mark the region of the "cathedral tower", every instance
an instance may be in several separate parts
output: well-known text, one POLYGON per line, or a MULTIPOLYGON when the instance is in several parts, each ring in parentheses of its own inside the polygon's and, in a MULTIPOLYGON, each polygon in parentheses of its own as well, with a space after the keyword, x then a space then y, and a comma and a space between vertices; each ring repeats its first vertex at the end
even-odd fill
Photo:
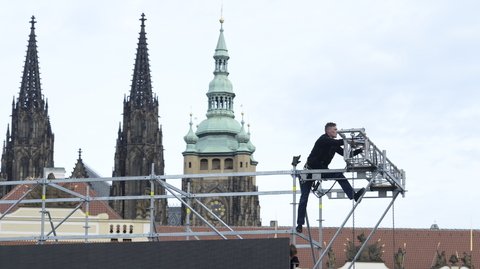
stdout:
MULTIPOLYGON (((192 127, 193 123, 190 118, 190 130, 184 138, 187 145, 186 149, 183 153, 184 159, 184 174, 251 172, 256 171, 257 162, 252 158, 255 148, 250 140, 250 133, 245 131, 243 112, 241 124, 235 119, 234 110, 234 102, 235 94, 231 83, 228 77, 228 63, 229 57, 223 33, 223 19, 220 19, 221 25, 220 34, 214 56, 215 63, 214 78, 210 83, 207 94, 208 106, 206 115, 207 119, 201 122, 194 134, 192 127)), ((229 225, 236 226, 260 226, 260 208, 257 196, 221 196, 204 198, 200 199, 213 213, 229 225)), ((238 192, 253 192, 257 190, 255 177, 249 176, 234 177, 202 178, 187 178, 182 180, 182 190, 187 191, 189 183, 191 193, 215 193, 238 192)), ((192 207, 214 225, 221 223, 215 217, 198 204, 192 202, 192 207)), ((206 225, 195 215, 191 214, 191 225, 206 225)), ((185 212, 183 212, 182 220, 185 220, 185 212)))
MULTIPOLYGON (((162 137, 163 137, 161 127, 158 122, 158 98, 153 94, 152 89, 145 29, 145 15, 142 13, 140 36, 137 51, 130 95, 124 99, 123 124, 123 131, 120 125, 117 139, 113 177, 138 176, 150 175, 152 171, 152 164, 154 164, 154 174, 159 175, 164 175, 164 163, 162 137)), ((143 195, 150 192, 150 181, 113 181, 111 196, 128 196, 143 195)), ((142 205, 144 200, 119 200, 111 202, 111 206, 124 218, 131 219, 149 217, 142 205)), ((161 224, 167 224, 166 199, 155 201, 155 220, 161 224)), ((156 195, 163 195, 166 191, 157 184, 154 191, 156 195)))
MULTIPOLYGON (((1 180, 14 181, 23 180, 28 177, 32 177, 37 178, 42 177, 44 167, 54 167, 54 161, 53 157, 54 149, 54 135, 52 131, 48 114, 48 102, 45 101, 41 91, 40 75, 35 32, 35 17, 32 16, 31 25, 31 29, 21 85, 18 99, 12 102, 12 116, 11 131, 8 127, 2 155, 2 168, 0 176, 1 180)), ((10 190, 10 186, 7 186, 0 191, 1 196, 5 195, 10 190)))

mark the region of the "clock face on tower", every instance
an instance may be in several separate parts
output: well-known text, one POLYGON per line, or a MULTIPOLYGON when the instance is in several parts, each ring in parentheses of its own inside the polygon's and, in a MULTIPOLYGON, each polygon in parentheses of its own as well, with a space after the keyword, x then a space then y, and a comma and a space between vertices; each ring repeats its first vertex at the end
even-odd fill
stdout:
POLYGON ((208 213, 209 218, 213 220, 217 218, 214 217, 223 218, 223 217, 225 214, 225 206, 221 201, 217 200, 213 200, 209 203, 208 207, 212 212, 215 216, 212 215, 211 213, 208 213))

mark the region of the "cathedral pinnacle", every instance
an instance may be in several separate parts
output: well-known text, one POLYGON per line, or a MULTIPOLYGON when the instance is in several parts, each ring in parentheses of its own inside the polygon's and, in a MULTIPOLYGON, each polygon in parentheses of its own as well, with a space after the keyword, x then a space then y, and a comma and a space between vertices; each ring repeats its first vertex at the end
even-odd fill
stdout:
POLYGON ((153 96, 151 82, 151 78, 149 66, 148 50, 147 45, 147 41, 145 29, 145 16, 142 12, 141 24, 141 28, 136 57, 133 77, 132 81, 132 85, 130 95, 130 100, 135 107, 152 106, 155 100, 153 96))
POLYGON ((27 53, 25 61, 23 75, 20 89, 20 93, 17 105, 23 108, 43 108, 44 103, 42 99, 40 80, 40 75, 38 63, 38 58, 36 40, 35 29, 35 25, 36 21, 34 16, 32 16, 31 25, 31 31, 29 37, 27 53))

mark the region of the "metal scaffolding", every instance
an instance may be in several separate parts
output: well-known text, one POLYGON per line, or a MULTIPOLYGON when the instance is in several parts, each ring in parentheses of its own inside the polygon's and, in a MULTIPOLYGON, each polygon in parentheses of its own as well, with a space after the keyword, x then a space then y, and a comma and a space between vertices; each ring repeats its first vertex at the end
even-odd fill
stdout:
MULTIPOLYGON (((31 240, 38 241, 38 244, 43 244, 48 240, 85 240, 85 244, 90 239, 110 239, 113 235, 92 235, 88 233, 89 226, 88 213, 85 218, 85 235, 68 235, 58 236, 55 231, 76 211, 85 203, 87 207, 91 201, 134 200, 146 199, 150 201, 150 233, 115 234, 115 238, 146 238, 150 241, 159 240, 163 237, 192 237, 217 235, 224 239, 228 236, 235 236, 242 240, 242 235, 261 234, 290 234, 295 245, 297 236, 306 240, 311 244, 296 246, 302 248, 311 248, 315 268, 322 268, 321 262, 326 253, 333 243, 363 198, 391 198, 390 203, 367 239, 367 243, 400 193, 405 197, 406 187, 406 181, 405 172, 397 168, 386 156, 386 152, 381 150, 367 137, 364 129, 347 129, 337 131, 344 140, 344 159, 346 163, 345 169, 297 170, 300 156, 294 156, 291 170, 205 174, 171 175, 155 175, 152 168, 152 174, 145 176, 100 178, 48 179, 44 172, 43 178, 37 180, 0 182, 0 186, 27 184, 35 185, 18 200, 1 200, 0 204, 11 204, 10 208, 0 215, 0 221, 17 205, 27 203, 41 203, 41 229, 38 236, 0 238, 0 241, 10 241, 31 240), (323 196, 333 199, 348 199, 342 189, 322 190, 322 182, 336 180, 332 178, 322 178, 322 174, 339 172, 352 174, 349 180, 367 180, 366 191, 354 205, 330 242, 324 249, 322 245, 322 210, 319 206, 319 241, 314 241, 310 232, 310 227, 307 214, 307 221, 308 237, 295 231, 297 203, 297 180, 303 181, 307 179, 307 174, 312 174, 312 180, 318 181, 320 185, 316 194, 321 205, 323 196), (292 195, 292 228, 284 230, 235 231, 198 199, 206 197, 244 196, 251 195, 292 195), (250 176, 260 176, 290 175, 292 180, 294 190, 217 193, 191 193, 188 187, 186 192, 166 182, 171 179, 225 177, 250 176), (107 196, 93 197, 89 195, 88 190, 86 195, 82 195, 61 186, 57 183, 112 181, 130 181, 133 180, 150 180, 151 190, 154 190, 153 186, 156 182, 165 188, 165 195, 157 195, 152 191, 150 195, 130 196, 107 196), (174 233, 157 233, 154 215, 154 199, 175 198, 188 209, 186 226, 186 232, 174 233), (55 226, 46 208, 49 202, 80 202, 62 221, 55 226), (194 201, 219 221, 229 231, 221 231, 190 206, 190 201, 194 201), (188 224, 189 214, 194 214, 206 224, 213 231, 209 232, 193 232, 188 224), (46 186, 50 186, 75 196, 73 198, 46 198, 46 186), (25 199, 30 192, 39 187, 42 188, 42 199, 25 199), (359 148, 364 148, 363 152, 355 156, 351 156, 353 151, 359 148), (46 233, 45 222, 48 215, 51 230, 46 233), (319 254, 319 259, 315 258, 315 249, 319 254)), ((353 266, 357 257, 355 257, 349 268, 353 266)))
MULTIPOLYGON (((327 252, 359 205, 363 198, 391 198, 391 201, 354 258, 348 268, 352 268, 359 255, 378 227, 387 213, 394 203, 400 193, 405 198, 406 186, 406 176, 405 171, 397 168, 386 156, 386 151, 379 149, 367 136, 364 129, 343 129, 338 131, 344 142, 344 160, 346 164, 345 169, 295 170, 301 156, 294 157, 292 164, 293 170, 301 182, 307 180, 313 180, 319 182, 318 191, 314 192, 319 199, 319 242, 312 240, 308 218, 306 215, 307 223, 308 236, 294 232, 294 234, 310 242, 310 245, 305 246, 311 248, 314 268, 322 268, 322 261, 327 252), (365 187, 367 191, 355 202, 350 211, 327 246, 324 249, 321 244, 322 240, 322 197, 326 195, 330 199, 348 199, 342 189, 331 189, 327 190, 322 188, 322 181, 337 180, 333 178, 322 178, 323 173, 343 173, 347 172, 351 174, 350 180, 359 180, 363 179, 369 181, 365 187), (314 251, 315 247, 318 250, 320 257, 316 260, 314 251), (359 154, 354 156, 354 151, 361 148, 364 150, 359 154), (307 179, 307 174, 312 174, 312 179, 307 179)), ((296 211, 294 207, 292 227, 295 227, 296 215, 296 211)), ((296 189, 295 183, 296 181, 294 178, 294 189, 296 189)), ((295 203, 296 199, 294 194, 293 202, 295 203)), ((292 240, 295 244, 295 235, 292 240)))

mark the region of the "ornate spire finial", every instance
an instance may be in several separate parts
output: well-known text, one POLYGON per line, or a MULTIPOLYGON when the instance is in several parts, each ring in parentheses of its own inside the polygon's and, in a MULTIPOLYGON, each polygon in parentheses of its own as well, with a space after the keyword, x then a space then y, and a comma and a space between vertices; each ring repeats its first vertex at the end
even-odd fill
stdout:
POLYGON ((223 14, 223 6, 222 4, 221 11, 221 15, 219 21, 221 23, 221 27, 220 31, 223 32, 223 25, 224 21, 223 14))
POLYGON ((141 14, 142 18, 138 20, 141 20, 142 22, 141 26, 144 27, 145 26, 144 22, 148 19, 145 18, 145 14, 143 13, 141 14))
POLYGON ((222 25, 224 21, 223 16, 223 5, 222 3, 221 10, 221 15, 219 20, 222 25))
POLYGON ((31 28, 32 30, 35 29, 34 24, 36 23, 35 18, 32 14, 31 20, 32 19, 30 22, 32 24, 31 28))
POLYGON ((82 151, 80 147, 78 152, 79 154, 79 159, 81 159, 81 155, 82 151))

